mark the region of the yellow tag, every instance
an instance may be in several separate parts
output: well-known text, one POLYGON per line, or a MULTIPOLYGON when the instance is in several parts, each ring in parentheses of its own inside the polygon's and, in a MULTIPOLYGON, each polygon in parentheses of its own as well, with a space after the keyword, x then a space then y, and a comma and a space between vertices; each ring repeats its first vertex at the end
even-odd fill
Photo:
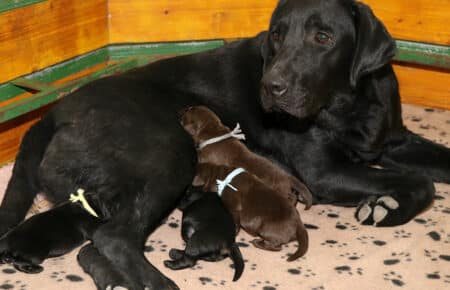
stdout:
POLYGON ((96 212, 94 210, 89 204, 87 200, 84 195, 84 190, 80 188, 80 189, 77 190, 77 195, 74 195, 72 192, 70 195, 70 200, 72 203, 81 202, 82 205, 85 209, 87 211, 92 215, 98 218, 98 216, 96 212))

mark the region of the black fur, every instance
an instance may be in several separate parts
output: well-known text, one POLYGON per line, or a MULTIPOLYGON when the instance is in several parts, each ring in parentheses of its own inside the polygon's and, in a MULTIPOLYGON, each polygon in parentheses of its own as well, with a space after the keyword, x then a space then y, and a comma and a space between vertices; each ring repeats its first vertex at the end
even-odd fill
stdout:
POLYGON ((231 215, 225 207, 217 193, 211 192, 203 192, 202 187, 196 187, 188 190, 187 194, 180 203, 179 208, 183 211, 182 226, 182 236, 186 244, 185 250, 171 249, 169 255, 172 260, 164 261, 165 266, 174 270, 182 269, 194 266, 197 260, 215 261, 219 261, 228 256, 233 260, 235 273, 232 281, 237 281, 243 273, 244 267, 244 262, 240 251, 235 241, 236 226, 231 215))
MULTIPOLYGON (((413 134, 403 127, 397 81, 389 61, 394 52, 394 42, 366 5, 347 0, 283 0, 274 12, 269 30, 252 38, 232 43, 212 51, 162 60, 128 72, 94 81, 61 100, 44 119, 32 128, 24 138, 4 200, 0 208, 0 234, 17 225, 24 216, 37 192, 43 189, 56 203, 65 200, 78 186, 97 194, 107 219, 92 235, 94 251, 87 251, 82 262, 99 286, 127 284, 130 289, 142 289, 145 285, 157 289, 177 289, 176 285, 163 275, 146 260, 142 252, 146 238, 175 206, 194 177, 196 153, 191 139, 179 124, 176 112, 184 107, 202 104, 212 108, 228 127, 239 121, 246 135, 249 147, 278 161, 308 185, 317 203, 358 206, 356 216, 372 211, 375 204, 388 208, 388 214, 377 226, 393 226, 406 223, 431 204, 435 191, 432 181, 450 183, 450 150, 413 134), (398 203, 398 208, 391 209, 378 198, 387 195, 398 203), (383 165, 383 170, 372 168, 371 164, 383 165)), ((4 251, 15 252, 19 262, 23 254, 14 248, 16 242, 12 241, 4 251)), ((373 222, 371 215, 362 222, 369 224, 373 222)))

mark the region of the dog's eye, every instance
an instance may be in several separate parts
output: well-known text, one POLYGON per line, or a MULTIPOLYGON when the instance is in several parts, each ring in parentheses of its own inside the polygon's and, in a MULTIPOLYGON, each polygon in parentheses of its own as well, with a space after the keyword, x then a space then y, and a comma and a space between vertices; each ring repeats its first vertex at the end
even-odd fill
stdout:
POLYGON ((325 44, 332 41, 332 38, 327 34, 323 32, 317 32, 315 36, 315 41, 321 44, 325 44))

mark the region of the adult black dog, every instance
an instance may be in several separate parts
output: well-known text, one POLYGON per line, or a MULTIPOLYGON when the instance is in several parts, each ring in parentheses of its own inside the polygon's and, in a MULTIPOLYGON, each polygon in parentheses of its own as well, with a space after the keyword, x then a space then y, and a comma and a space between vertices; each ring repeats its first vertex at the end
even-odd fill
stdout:
MULTIPOLYGON (((118 75, 95 81, 63 99, 53 110, 28 132, 23 141, 5 197, 0 209, 0 234, 16 226, 23 218, 37 191, 44 190, 57 202, 67 199, 69 193, 80 187, 97 194, 102 202, 102 214, 106 220, 92 235, 92 243, 83 250, 80 261, 91 274, 99 288, 121 285, 131 289, 176 289, 175 284, 163 275, 146 260, 142 252, 146 237, 174 207, 194 175, 195 152, 191 139, 179 125, 176 112, 187 106, 204 104, 213 109, 228 127, 240 121, 250 146, 282 163, 307 184, 318 202, 358 207, 356 217, 366 224, 376 223, 380 226, 394 226, 408 221, 431 204, 434 194, 433 180, 450 183, 450 150, 411 133, 402 124, 400 102, 396 78, 389 62, 395 51, 394 41, 367 6, 348 0, 281 0, 273 15, 269 30, 249 39, 232 43, 214 51, 164 60, 118 75), (380 164, 384 170, 372 168, 369 164, 380 164)), ((9 239, 5 236, 0 250, 11 262, 32 256, 13 239, 27 240, 24 233, 9 239)))

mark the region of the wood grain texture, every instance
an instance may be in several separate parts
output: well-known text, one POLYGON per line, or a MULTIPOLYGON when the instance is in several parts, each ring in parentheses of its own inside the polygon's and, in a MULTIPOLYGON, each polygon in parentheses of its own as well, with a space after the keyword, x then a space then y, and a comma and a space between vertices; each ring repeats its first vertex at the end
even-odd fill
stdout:
POLYGON ((393 0, 389 1, 371 0, 363 0, 363 2, 369 5, 377 16, 381 19, 386 26, 388 30, 395 38, 399 39, 440 44, 450 45, 450 31, 448 22, 450 19, 450 0, 393 0))
POLYGON ((0 14, 0 83, 22 75, 27 74, 100 47, 108 44, 107 15, 107 0, 99 0, 80 1, 72 0, 50 0, 41 3, 5 12, 0 14))
MULTIPOLYGON (((136 0, 132 1, 124 0, 109 0, 110 28, 110 43, 135 42, 151 42, 185 40, 216 39, 243 37, 250 37, 267 28, 272 11, 278 1, 274 0, 213 0, 209 1, 199 0, 136 0)), ((447 23, 450 13, 450 0, 397 0, 393 1, 363 0, 370 5, 378 17, 384 22, 394 38, 450 45, 450 30, 447 23)))
POLYGON ((435 107, 450 110, 450 73, 445 71, 435 70, 424 67, 415 67, 403 64, 397 64, 393 66, 398 79, 400 87, 400 93, 403 103, 407 103, 431 107, 435 107))
POLYGON ((22 139, 24 135, 33 124, 40 120, 41 116, 49 110, 52 106, 47 106, 10 121, 6 123, 0 124, 0 165, 15 159, 18 150, 22 139))
POLYGON ((154 0, 150 1, 144 0, 135 0, 131 2, 126 0, 109 0, 110 24, 110 43, 133 42, 148 42, 215 39, 246 37, 252 36, 263 30, 267 29, 270 16, 277 2, 273 0, 214 0, 210 1, 200 0, 154 0))

